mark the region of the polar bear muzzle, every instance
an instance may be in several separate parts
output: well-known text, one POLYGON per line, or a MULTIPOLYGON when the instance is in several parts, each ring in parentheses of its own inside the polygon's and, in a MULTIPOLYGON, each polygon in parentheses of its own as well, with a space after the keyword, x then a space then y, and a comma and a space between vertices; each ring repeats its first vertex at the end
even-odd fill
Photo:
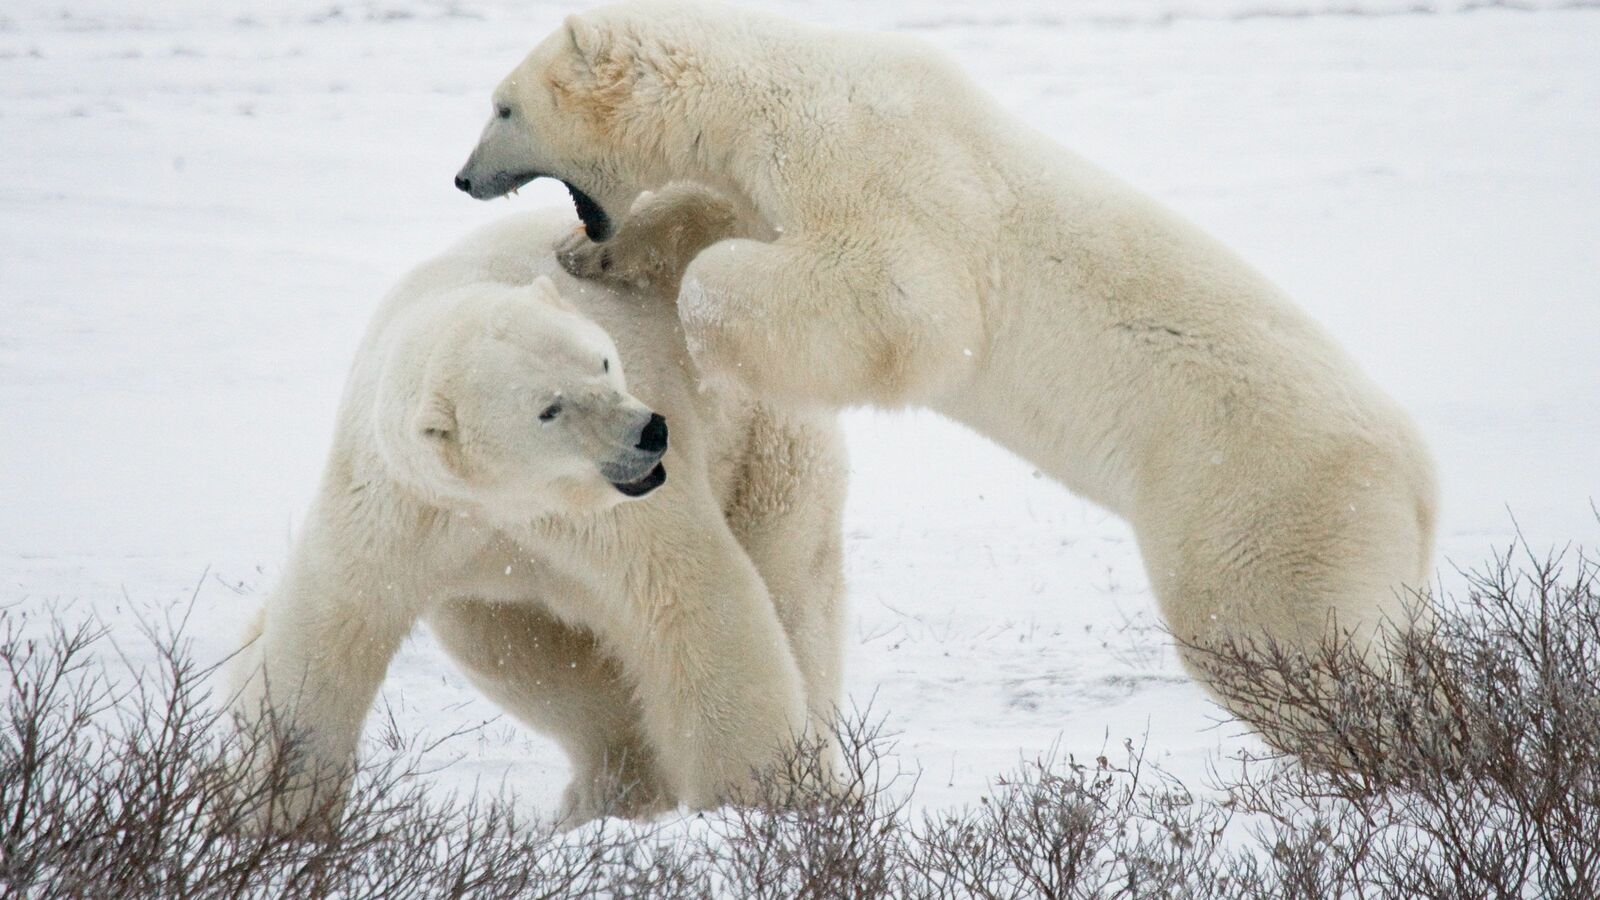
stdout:
POLYGON ((633 498, 641 497, 653 491, 666 482, 666 472, 664 464, 658 462, 646 475, 636 481, 628 482, 612 482, 613 486, 624 495, 633 498))
MULTIPOLYGON (((455 178, 454 183, 457 188, 476 199, 487 200, 501 197, 538 178, 550 177, 537 172, 497 172, 487 178, 470 176, 467 171, 473 168, 470 160, 468 164, 455 178)), ((612 237, 613 229, 611 219, 600 205, 589 195, 568 181, 558 179, 568 190, 588 238, 596 242, 602 242, 612 237)))
POLYGON ((636 444, 618 458, 601 466, 601 473, 618 491, 629 497, 642 497, 666 482, 666 472, 661 460, 668 447, 668 430, 666 420, 658 414, 652 412, 647 423, 641 427, 636 444))
POLYGON ((454 179, 455 186, 460 190, 479 200, 488 200, 504 196, 518 189, 522 186, 541 176, 537 172, 515 173, 503 171, 497 172, 488 177, 473 177, 467 173, 472 167, 470 163, 454 179))

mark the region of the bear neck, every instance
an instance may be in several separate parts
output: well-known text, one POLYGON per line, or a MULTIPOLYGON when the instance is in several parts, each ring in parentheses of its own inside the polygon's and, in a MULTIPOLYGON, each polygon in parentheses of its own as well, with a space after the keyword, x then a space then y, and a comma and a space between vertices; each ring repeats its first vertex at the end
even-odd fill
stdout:
MULTIPOLYGON (((771 223, 786 219, 784 200, 762 175, 770 162, 773 126, 768 123, 773 96, 782 88, 770 76, 715 52, 686 54, 696 60, 693 70, 662 71, 651 66, 643 69, 627 92, 633 103, 617 119, 628 133, 625 143, 636 156, 622 167, 633 168, 638 187, 655 191, 673 181, 690 181, 710 187, 748 206, 750 212, 771 223)), ((676 54, 655 54, 646 58, 672 57, 676 54)))

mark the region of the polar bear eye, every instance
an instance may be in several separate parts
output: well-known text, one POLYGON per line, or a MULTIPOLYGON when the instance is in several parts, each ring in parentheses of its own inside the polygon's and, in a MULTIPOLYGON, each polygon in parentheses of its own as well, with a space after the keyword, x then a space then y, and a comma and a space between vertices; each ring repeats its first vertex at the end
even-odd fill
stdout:
POLYGON ((558 402, 551 404, 542 411, 540 413, 538 417, 540 421, 550 421, 556 418, 562 412, 562 405, 558 402))
POLYGON ((512 114, 512 109, 508 106, 500 106, 497 110, 497 116, 501 119, 509 119, 512 114))
POLYGON ((603 373, 609 373, 609 359, 603 359, 603 373))

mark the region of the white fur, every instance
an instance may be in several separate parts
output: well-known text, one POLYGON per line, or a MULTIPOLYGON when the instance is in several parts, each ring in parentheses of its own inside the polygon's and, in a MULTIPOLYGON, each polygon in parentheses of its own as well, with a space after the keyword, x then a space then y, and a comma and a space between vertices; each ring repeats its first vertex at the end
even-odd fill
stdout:
MULTIPOLYGON (((1262 634, 1305 646, 1322 638, 1330 623, 1369 638, 1386 618, 1403 618, 1403 591, 1427 585, 1437 504, 1430 460, 1410 421, 1323 332, 1261 276, 1210 237, 1004 111, 940 54, 909 38, 826 30, 721 5, 625 3, 572 16, 500 84, 493 101, 511 114, 490 123, 462 176, 539 173, 569 180, 618 217, 641 191, 684 180, 721 192, 743 235, 719 242, 695 257, 684 277, 679 310, 695 360, 710 374, 738 380, 766 398, 824 405, 929 406, 975 428, 1132 523, 1167 623, 1184 642, 1262 634)), ((626 223, 614 240, 568 253, 578 271, 592 271, 600 254, 625 271, 665 238, 626 223)), ((660 223, 674 218, 651 201, 641 208, 660 223)))
POLYGON ((831 417, 782 414, 726 393, 699 390, 671 304, 677 275, 663 294, 608 290, 555 273, 548 250, 574 227, 569 215, 518 216, 481 230, 407 276, 378 310, 352 367, 324 480, 289 559, 239 658, 236 709, 249 721, 266 714, 302 735, 309 753, 303 780, 282 814, 307 813, 310 779, 349 766, 365 716, 397 646, 420 617, 480 689, 516 716, 562 741, 577 771, 562 814, 572 823, 606 812, 640 815, 680 801, 702 808, 739 793, 755 767, 772 761, 802 730, 831 716, 838 692, 842 589, 840 521, 845 464, 831 417), (607 464, 643 472, 655 460, 632 449, 652 408, 670 423, 666 485, 631 503, 599 473, 607 464), (540 420, 559 401, 559 415, 540 420))

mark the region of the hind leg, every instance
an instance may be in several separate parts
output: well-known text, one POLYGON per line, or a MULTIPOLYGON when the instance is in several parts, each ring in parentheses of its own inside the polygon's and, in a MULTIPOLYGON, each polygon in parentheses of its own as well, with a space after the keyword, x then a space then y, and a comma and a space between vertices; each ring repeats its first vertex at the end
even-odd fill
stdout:
POLYGON ((1425 476, 1411 481, 1401 467, 1373 450, 1359 453, 1341 448, 1318 453, 1305 466, 1316 478, 1269 478, 1270 462, 1223 469, 1218 484, 1253 486, 1250 494, 1235 490, 1229 506, 1213 502, 1215 512, 1163 521, 1150 516, 1141 527, 1140 541, 1155 594, 1187 668, 1235 714, 1260 728, 1269 742, 1294 749, 1293 736, 1308 725, 1300 699, 1285 699, 1294 691, 1327 692, 1326 703, 1338 696, 1340 678, 1321 679, 1335 660, 1385 670, 1393 639, 1427 620, 1426 580, 1432 546, 1431 484, 1425 476), (1297 677, 1286 683, 1267 661, 1278 659, 1297 677))
POLYGON ((391 659, 415 621, 414 602, 402 594, 385 595, 374 587, 373 561, 331 553, 319 530, 324 525, 313 517, 284 574, 246 631, 246 645, 232 663, 232 690, 228 703, 242 732, 238 762, 246 771, 244 803, 250 806, 250 827, 292 828, 316 818, 322 826, 338 822, 349 787, 363 725, 391 659))
POLYGON ((458 599, 441 605, 427 615, 427 622, 442 645, 480 691, 519 720, 559 741, 576 771, 565 794, 559 820, 570 826, 606 815, 643 818, 675 805, 657 776, 655 758, 640 734, 638 707, 616 664, 599 647, 591 634, 568 626, 532 605, 458 599))
POLYGON ((848 472, 842 438, 832 415, 804 416, 759 405, 753 417, 745 460, 727 514, 729 525, 767 585, 804 681, 809 729, 815 737, 828 737, 841 698, 845 601, 842 550, 842 513, 848 472))

